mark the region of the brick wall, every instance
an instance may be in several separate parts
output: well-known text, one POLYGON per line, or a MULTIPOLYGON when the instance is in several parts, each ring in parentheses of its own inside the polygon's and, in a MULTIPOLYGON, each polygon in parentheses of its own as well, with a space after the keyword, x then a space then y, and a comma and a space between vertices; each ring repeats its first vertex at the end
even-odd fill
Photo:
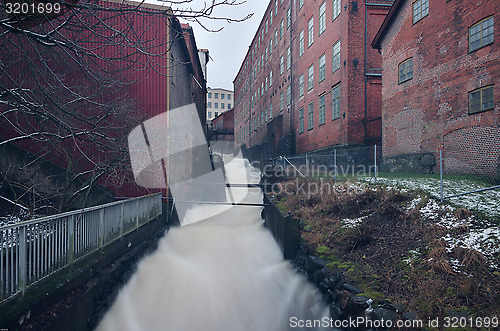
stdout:
POLYGON ((433 151, 443 148, 446 156, 445 165, 449 170, 461 168, 465 171, 472 169, 497 169, 499 152, 500 78, 500 67, 499 24, 500 2, 492 0, 482 1, 456 1, 434 0, 430 2, 429 15, 414 24, 412 20, 412 1, 405 1, 400 10, 395 16, 381 44, 383 62, 382 117, 383 150, 384 156, 433 151), (469 27, 491 15, 495 15, 495 42, 478 50, 469 53, 469 27), (468 93, 474 89, 494 84, 494 109, 475 114, 469 114, 468 103, 468 93), (413 79, 398 85, 398 64, 411 57, 413 58, 413 79))

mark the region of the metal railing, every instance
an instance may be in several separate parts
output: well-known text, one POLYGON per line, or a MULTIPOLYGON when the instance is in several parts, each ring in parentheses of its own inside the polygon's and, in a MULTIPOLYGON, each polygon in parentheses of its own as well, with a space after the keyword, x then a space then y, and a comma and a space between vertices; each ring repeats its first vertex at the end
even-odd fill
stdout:
POLYGON ((161 200, 161 193, 146 196, 49 216, 23 222, 0 227, 0 303, 20 293, 24 293, 28 287, 88 254, 93 252, 123 236, 160 215, 162 211, 161 200))

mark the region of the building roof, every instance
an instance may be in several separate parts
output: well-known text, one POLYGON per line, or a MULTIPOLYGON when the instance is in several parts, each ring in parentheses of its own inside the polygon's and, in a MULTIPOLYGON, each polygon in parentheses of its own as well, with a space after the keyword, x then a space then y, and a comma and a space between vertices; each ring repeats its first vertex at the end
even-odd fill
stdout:
POLYGON ((405 2, 405 0, 395 0, 389 12, 385 18, 374 39, 371 44, 373 48, 380 50, 382 41, 385 37, 388 30, 399 13, 402 6, 405 2))

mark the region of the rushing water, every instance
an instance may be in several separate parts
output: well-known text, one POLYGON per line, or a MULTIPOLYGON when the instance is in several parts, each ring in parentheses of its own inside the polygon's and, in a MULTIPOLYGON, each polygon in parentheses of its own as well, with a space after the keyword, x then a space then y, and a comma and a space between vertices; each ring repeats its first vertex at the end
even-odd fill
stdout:
MULTIPOLYGON (((316 290, 283 259, 282 254, 269 231, 264 228, 260 213, 263 207, 205 205, 195 207, 187 213, 182 226, 170 230, 161 241, 157 251, 142 260, 136 272, 120 293, 115 302, 99 325, 98 330, 118 330, 231 331, 276 331, 293 329, 290 322, 294 317, 301 320, 318 320, 328 315, 327 309, 316 290)), ((237 158, 226 164, 227 178, 229 183, 258 182, 258 174, 252 172, 246 160, 237 158)), ((233 188, 231 193, 235 199, 255 203, 262 203, 261 190, 233 188)))

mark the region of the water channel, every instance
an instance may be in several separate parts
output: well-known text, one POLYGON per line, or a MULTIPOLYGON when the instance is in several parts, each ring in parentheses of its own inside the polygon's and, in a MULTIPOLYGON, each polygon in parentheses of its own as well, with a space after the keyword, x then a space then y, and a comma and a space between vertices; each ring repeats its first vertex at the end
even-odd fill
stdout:
MULTIPOLYGON (((199 205, 188 211, 180 227, 172 228, 161 240, 158 249, 139 263, 137 270, 119 294, 116 300, 96 330, 142 330, 207 331, 275 331, 300 329, 300 321, 319 320, 328 316, 328 310, 317 290, 283 258, 282 253, 270 233, 264 226, 260 214, 263 207, 247 206, 199 205)), ((229 183, 258 183, 260 176, 250 166, 246 159, 235 158, 226 164, 226 177, 229 183)), ((227 192, 235 199, 250 203, 262 203, 263 199, 260 189, 236 187, 227 192)))

